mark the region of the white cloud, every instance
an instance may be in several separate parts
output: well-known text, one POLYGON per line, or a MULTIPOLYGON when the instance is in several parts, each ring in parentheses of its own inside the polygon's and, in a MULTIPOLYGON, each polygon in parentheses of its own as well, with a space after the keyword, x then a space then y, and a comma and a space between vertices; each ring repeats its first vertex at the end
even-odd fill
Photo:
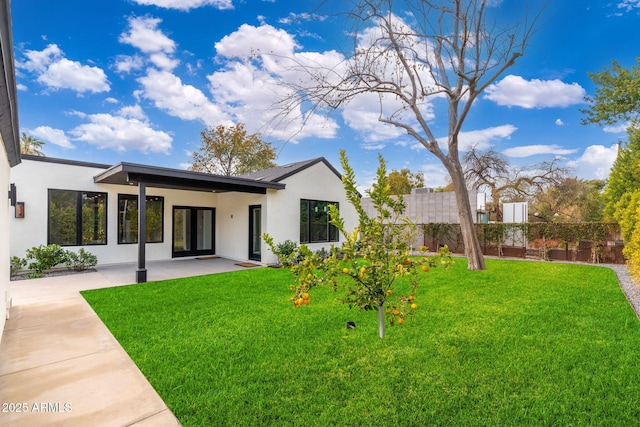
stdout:
POLYGON ((614 126, 607 126, 603 127, 603 131, 609 133, 623 133, 627 132, 627 130, 630 124, 628 123, 624 123, 614 126))
POLYGON ((211 6, 220 10, 234 9, 232 0, 134 0, 134 2, 140 5, 150 6, 155 6, 168 9, 174 9, 186 11, 196 8, 207 6, 211 6))
POLYGON ((135 17, 129 18, 129 31, 120 35, 119 42, 128 44, 141 50, 142 52, 150 54, 155 53, 161 53, 170 54, 174 52, 176 48, 175 42, 168 37, 161 31, 157 29, 158 25, 163 21, 161 19, 147 16, 143 17, 135 17))
POLYGON ((559 117, 557 120, 556 118, 555 124, 559 126, 563 126, 565 124, 559 117))
POLYGON ((209 100, 202 91, 191 85, 184 84, 180 78, 171 73, 164 71, 149 69, 147 75, 137 80, 143 85, 142 95, 155 103, 156 107, 165 111, 172 116, 187 120, 200 120, 208 126, 222 124, 232 124, 231 117, 218 106, 209 100))
POLYGON ((485 98, 493 101, 502 106, 516 106, 529 109, 536 108, 565 107, 583 102, 586 92, 578 83, 567 84, 557 79, 553 80, 541 80, 535 79, 528 81, 519 76, 509 75, 500 81, 489 86, 486 90, 485 98))
POLYGON ((516 158, 520 158, 538 155, 547 155, 551 154, 559 156, 567 155, 576 153, 578 149, 565 149, 557 145, 554 144, 550 145, 532 145, 509 148, 502 151, 505 156, 516 158))
POLYGON ((244 123, 250 132, 259 132, 266 136, 296 142, 306 137, 335 138, 338 126, 333 119, 320 115, 311 114, 303 110, 297 94, 291 85, 306 85, 310 76, 301 70, 305 67, 315 67, 328 68, 342 61, 343 57, 334 51, 321 53, 311 52, 296 52, 299 47, 292 35, 268 25, 256 27, 244 24, 235 32, 226 36, 215 44, 217 55, 216 60, 224 64, 220 69, 207 77, 210 83, 210 90, 215 101, 237 122, 244 123), (288 99, 292 103, 278 104, 282 99, 288 99))
POLYGON ((96 93, 109 91, 110 87, 105 72, 99 67, 84 65, 79 62, 70 60, 64 57, 63 51, 56 44, 51 44, 41 51, 29 50, 25 52, 26 61, 15 63, 18 67, 31 72, 37 75, 37 81, 51 89, 69 89, 80 93, 89 92, 96 93))
POLYGON ((623 9, 627 12, 631 11, 635 8, 640 8, 640 0, 624 0, 616 5, 618 8, 623 9))
MULTIPOLYGON (((510 124, 473 131, 459 132, 458 145, 460 151, 467 151, 474 146, 477 149, 482 150, 494 145, 496 141, 504 139, 510 139, 511 135, 518 129, 514 126, 510 124)), ((443 149, 447 149, 447 137, 437 138, 438 143, 443 149)), ((416 144, 411 148, 422 148, 422 144, 416 144)))
POLYGON ((327 19, 326 15, 321 15, 309 13, 303 12, 305 13, 296 13, 290 12, 286 18, 282 18, 278 20, 279 23, 284 24, 288 24, 295 23, 303 21, 319 21, 321 22, 327 19))
POLYGON ((131 73, 132 71, 142 69, 144 66, 144 62, 143 58, 138 55, 131 56, 123 55, 119 55, 116 59, 115 66, 116 70, 121 73, 131 73))
MULTIPOLYGON (((224 37, 218 42, 214 44, 218 57, 246 59, 263 55, 273 55, 272 61, 276 62, 280 59, 292 58, 295 50, 300 47, 297 43, 292 35, 288 34, 285 30, 279 29, 269 25, 262 25, 257 27, 246 24, 242 24, 238 30, 224 37)), ((266 61, 269 58, 261 58, 266 61)))
POLYGON ((120 110, 131 117, 108 114, 96 114, 88 115, 78 112, 74 113, 80 117, 86 119, 91 123, 80 124, 69 132, 76 140, 83 141, 103 149, 113 149, 119 151, 137 150, 144 153, 155 152, 168 154, 172 145, 172 138, 168 133, 154 130, 148 122, 131 116, 131 112, 138 110, 134 107, 127 109, 120 110))
POLYGON ((593 145, 586 148, 582 155, 578 159, 568 162, 567 165, 575 170, 577 176, 584 179, 605 179, 609 176, 611 168, 617 156, 618 148, 618 144, 614 144, 607 148, 601 145, 593 145))
MULTIPOLYGON (((367 143, 366 148, 373 149, 379 149, 385 145, 379 141, 386 141, 397 138, 406 134, 405 130, 379 121, 381 107, 378 94, 368 93, 359 96, 350 101, 343 109, 343 117, 347 125, 353 129, 361 133, 367 143)), ((401 106, 398 100, 392 99, 388 99, 383 102, 384 111, 384 115, 390 115, 401 106)))
POLYGON ((33 136, 44 141, 46 143, 51 143, 58 146, 65 148, 75 148, 63 130, 57 129, 52 128, 48 126, 40 126, 34 129, 27 130, 28 133, 33 136))

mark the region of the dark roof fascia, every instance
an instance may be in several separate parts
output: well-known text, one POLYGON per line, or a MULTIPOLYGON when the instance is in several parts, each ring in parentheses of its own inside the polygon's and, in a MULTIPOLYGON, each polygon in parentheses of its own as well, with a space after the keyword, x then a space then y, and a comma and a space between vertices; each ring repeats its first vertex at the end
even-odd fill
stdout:
POLYGON ((48 163, 53 163, 67 165, 83 167, 87 167, 103 169, 107 169, 113 166, 112 165, 82 161, 71 160, 67 159, 54 158, 42 156, 28 155, 23 154, 21 159, 25 160, 36 161, 48 163))
POLYGON ((0 0, 0 64, 2 76, 0 79, 0 131, 5 148, 9 161, 11 167, 15 166, 20 163, 20 144, 18 118, 17 93, 15 79, 15 71, 11 23, 10 2, 6 0, 0 0))
POLYGON ((273 189, 280 190, 285 188, 284 184, 268 181, 262 181, 238 177, 233 177, 152 166, 122 162, 95 176, 93 182, 125 185, 143 182, 150 186, 163 188, 182 189, 198 191, 218 191, 222 192, 233 191, 265 194, 267 189, 273 189))

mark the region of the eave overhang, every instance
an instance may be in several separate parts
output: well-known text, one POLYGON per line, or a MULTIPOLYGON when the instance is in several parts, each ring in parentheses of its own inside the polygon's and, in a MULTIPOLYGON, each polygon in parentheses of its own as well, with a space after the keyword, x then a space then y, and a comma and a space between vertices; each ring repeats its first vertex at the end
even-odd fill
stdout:
POLYGON ((189 171, 128 163, 123 162, 112 167, 94 177, 94 183, 124 185, 136 185, 140 182, 144 182, 149 187, 206 192, 237 192, 261 194, 266 194, 268 189, 283 190, 286 184, 243 178, 218 175, 189 171))

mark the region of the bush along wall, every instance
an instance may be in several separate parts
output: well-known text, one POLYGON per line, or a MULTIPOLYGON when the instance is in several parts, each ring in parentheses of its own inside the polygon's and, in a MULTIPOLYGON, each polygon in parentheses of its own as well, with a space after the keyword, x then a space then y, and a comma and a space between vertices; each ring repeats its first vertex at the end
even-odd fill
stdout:
MULTIPOLYGON (((519 257, 529 256, 549 260, 553 259, 597 263, 603 262, 614 263, 625 263, 623 252, 624 246, 621 240, 620 226, 616 223, 597 223, 593 222, 569 223, 544 222, 539 223, 526 223, 508 224, 504 223, 476 224, 476 231, 482 244, 485 255, 519 257)), ((447 245, 453 253, 464 253, 459 224, 431 223, 422 225, 424 244, 434 251, 438 248, 447 245)))
POLYGON ((83 271, 94 267, 98 262, 97 257, 84 249, 80 248, 77 253, 63 248, 55 244, 36 246, 26 251, 25 258, 20 258, 13 255, 10 260, 11 270, 11 276, 17 275, 25 266, 29 271, 28 278, 37 278, 42 277, 53 269, 58 265, 65 264, 68 270, 83 271))

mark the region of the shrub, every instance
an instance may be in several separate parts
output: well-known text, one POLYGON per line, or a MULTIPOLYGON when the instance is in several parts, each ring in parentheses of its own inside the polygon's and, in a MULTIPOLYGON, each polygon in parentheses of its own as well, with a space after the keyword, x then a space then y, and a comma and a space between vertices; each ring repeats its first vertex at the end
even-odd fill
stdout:
POLYGON ((279 262, 286 267, 294 265, 298 263, 299 259, 299 251, 298 244, 291 240, 284 240, 286 241, 273 245, 272 249, 274 253, 278 258, 279 262))
POLYGON ((26 266, 27 262, 27 260, 16 256, 12 256, 10 259, 10 275, 12 276, 16 274, 20 270, 26 266))
POLYGON ((65 262, 68 268, 77 271, 83 271, 94 267, 97 263, 97 257, 94 255, 84 250, 84 248, 80 248, 77 254, 71 251, 67 251, 67 258, 65 262))
POLYGON ((41 245, 30 249, 26 251, 26 259, 34 261, 29 262, 28 268, 33 271, 38 275, 34 277, 41 277, 42 273, 50 270, 54 267, 59 264, 65 263, 67 259, 67 252, 57 244, 46 245, 41 245))

